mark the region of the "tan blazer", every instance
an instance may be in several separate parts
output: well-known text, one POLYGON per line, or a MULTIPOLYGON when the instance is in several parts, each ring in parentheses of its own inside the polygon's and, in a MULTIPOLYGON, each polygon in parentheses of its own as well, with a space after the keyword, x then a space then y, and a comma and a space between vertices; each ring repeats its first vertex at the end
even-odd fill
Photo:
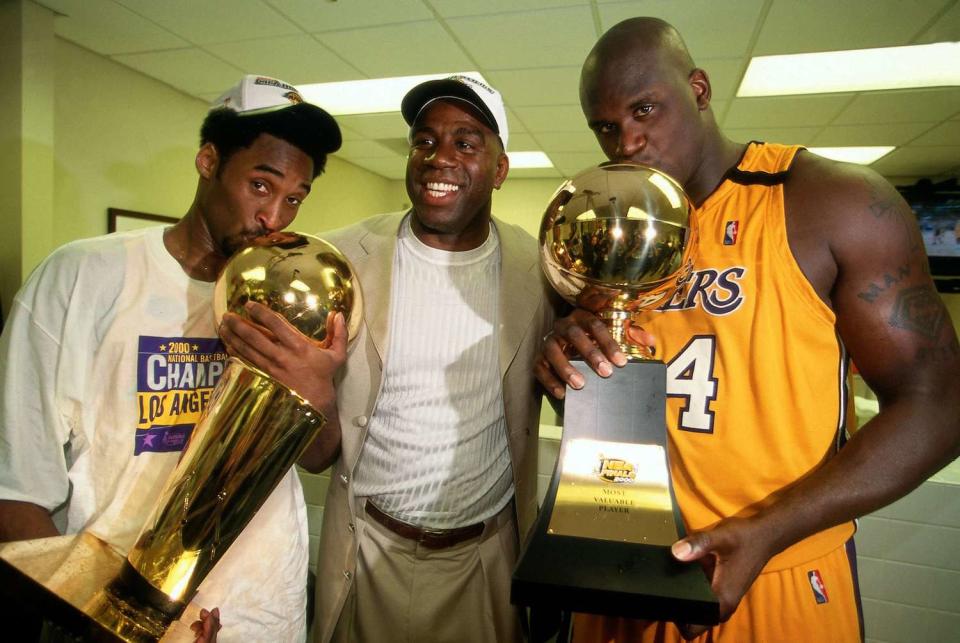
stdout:
MULTIPOLYGON (((350 227, 321 235, 336 246, 349 258, 359 276, 364 299, 364 324, 352 345, 338 385, 338 404, 342 433, 341 454, 331 469, 331 478, 325 504, 317 570, 317 586, 314 631, 316 641, 329 642, 352 583, 357 557, 355 530, 357 508, 352 490, 353 476, 366 435, 366 428, 380 390, 384 357, 387 351, 391 272, 399 227, 405 212, 376 216, 350 227)), ((494 219, 501 249, 500 322, 500 364, 505 412, 513 470, 517 524, 522 537, 530 530, 537 515, 537 448, 541 394, 532 372, 533 360, 540 348, 542 336, 550 329, 555 312, 552 292, 544 281, 539 265, 536 241, 521 228, 494 219)))

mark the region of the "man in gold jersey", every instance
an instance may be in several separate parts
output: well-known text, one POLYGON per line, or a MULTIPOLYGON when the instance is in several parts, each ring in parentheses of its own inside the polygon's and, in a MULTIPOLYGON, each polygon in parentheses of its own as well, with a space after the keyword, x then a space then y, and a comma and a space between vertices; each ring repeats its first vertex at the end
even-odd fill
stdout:
MULTIPOLYGON (((910 209, 888 183, 868 168, 832 162, 797 147, 731 141, 720 132, 710 108, 711 88, 707 73, 695 66, 677 30, 657 18, 633 18, 616 25, 601 37, 583 65, 580 90, 582 109, 607 158, 651 165, 677 178, 694 202, 701 240, 690 289, 650 315, 637 339, 655 342, 658 358, 667 363, 667 416, 671 473, 688 536, 672 546, 676 559, 702 564, 720 601, 722 624, 714 628, 579 615, 574 620, 574 641, 674 641, 682 638, 713 642, 863 640, 852 537, 855 519, 901 497, 960 454, 960 354, 954 326, 930 279, 920 234, 910 209), (850 357, 878 396, 881 412, 845 443, 847 391, 844 382, 850 357)), ((562 353, 569 343, 600 376, 613 376, 626 360, 597 318, 581 309, 556 322, 536 366, 539 380, 554 397, 563 398, 565 384, 579 389, 585 380, 562 353)))

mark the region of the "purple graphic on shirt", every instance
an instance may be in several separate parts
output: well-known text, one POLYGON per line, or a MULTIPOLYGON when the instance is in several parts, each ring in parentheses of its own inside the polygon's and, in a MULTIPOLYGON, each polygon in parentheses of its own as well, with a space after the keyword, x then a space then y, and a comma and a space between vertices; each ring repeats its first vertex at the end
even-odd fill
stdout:
POLYGON ((137 404, 138 416, 135 437, 134 456, 146 452, 168 452, 183 450, 194 427, 208 403, 213 390, 222 375, 227 357, 222 342, 217 338, 167 337, 141 336, 138 343, 137 378, 137 404))

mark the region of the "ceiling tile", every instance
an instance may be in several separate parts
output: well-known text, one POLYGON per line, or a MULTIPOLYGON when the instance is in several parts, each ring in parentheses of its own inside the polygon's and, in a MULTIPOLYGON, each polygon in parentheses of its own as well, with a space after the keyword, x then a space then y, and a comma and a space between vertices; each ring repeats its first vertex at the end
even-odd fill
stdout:
POLYGON ((599 150, 594 153, 570 152, 561 152, 548 154, 555 167, 565 176, 572 176, 588 168, 593 167, 607 160, 599 150))
POLYGON ((923 34, 917 39, 917 43, 948 42, 960 41, 960 3, 954 3, 952 7, 944 14, 923 34))
POLYGON ((511 130, 509 138, 509 151, 538 151, 542 149, 541 146, 533 136, 527 133, 516 133, 511 130))
POLYGON ((728 58, 726 59, 712 59, 698 60, 697 65, 706 71, 711 85, 713 101, 720 99, 728 100, 734 97, 740 81, 744 65, 743 58, 728 58))
MULTIPOLYGON (((922 146, 949 145, 960 145, 960 121, 954 120, 942 123, 911 142, 911 145, 922 146)), ((958 164, 960 164, 960 157, 958 157, 958 164)))
POLYGON ((473 0, 427 0, 441 17, 454 17, 497 14, 519 11, 543 10, 552 8, 590 5, 589 0, 487 0, 480 2, 473 0))
POLYGON ((66 15, 57 15, 54 20, 54 27, 57 35, 93 51, 104 55, 181 48, 190 44, 160 26, 109 0, 86 0, 69 3, 66 15))
POLYGON ((600 149, 599 144, 593 132, 586 127, 585 123, 581 123, 581 131, 571 132, 540 132, 535 135, 545 149, 551 152, 580 152, 597 153, 600 149))
POLYGON ((114 60, 164 82, 184 92, 197 95, 204 93, 223 92, 238 82, 244 71, 218 60, 208 53, 196 48, 134 54, 128 54, 113 56, 114 60))
POLYGON ((793 145, 809 145, 821 128, 817 127, 803 128, 790 128, 776 127, 769 128, 724 129, 724 134, 732 140, 743 143, 754 141, 759 141, 793 145))
POLYGON ((502 95, 507 104, 513 106, 548 105, 566 104, 579 105, 579 88, 580 65, 554 68, 524 69, 493 71, 484 75, 487 79, 502 95))
POLYGON ((505 109, 508 121, 508 126, 511 139, 515 134, 528 134, 529 132, 524 123, 522 123, 517 114, 507 105, 505 109))
POLYGON ((194 0, 166 0, 159 2, 152 0, 115 0, 131 10, 195 44, 206 44, 303 33, 295 24, 259 0, 205 0, 201 3, 194 0), (216 29, 210 29, 210 24, 216 24, 216 29))
POLYGON ((717 2, 713 0, 686 0, 679 2, 672 0, 649 0, 610 3, 598 0, 602 31, 606 30, 625 19, 637 16, 653 16, 666 20, 678 29, 698 65, 701 59, 745 56, 757 20, 765 0, 738 0, 734 2, 717 2))
POLYGON ((363 159, 355 159, 347 161, 357 166, 375 173, 386 178, 393 180, 402 180, 405 178, 406 166, 404 159, 376 158, 367 158, 363 159))
POLYGON ((909 146, 895 150, 872 165, 873 169, 887 176, 921 176, 936 177, 949 172, 956 173, 960 168, 960 145, 953 146, 927 147, 909 146))
POLYGON ((459 46, 437 22, 428 21, 405 24, 317 34, 317 39, 372 78, 433 73, 448 73, 473 70, 475 66, 459 46))
POLYGON ((931 129, 932 123, 896 123, 894 124, 871 124, 842 126, 832 125, 825 128, 811 140, 811 145, 830 147, 836 146, 903 145, 931 129))
POLYGON ((400 137, 405 136, 409 128, 398 111, 388 113, 366 114, 337 116, 337 121, 363 137, 373 139, 400 137))
POLYGON ((573 7, 526 13, 514 13, 507 16, 482 16, 449 19, 447 23, 470 54, 483 70, 512 69, 534 67, 580 66, 596 39, 591 11, 588 6, 573 7))
POLYGON ((803 96, 748 98, 734 98, 726 116, 723 128, 771 127, 787 125, 794 126, 806 126, 825 125, 831 122, 850 100, 851 94, 832 94, 825 96, 803 96))
POLYGON ((272 76, 293 84, 301 84, 350 80, 362 77, 362 73, 308 35, 289 36, 209 45, 203 48, 225 61, 249 72, 272 76))
POLYGON ((907 44, 944 7, 944 0, 874 0, 870 2, 839 2, 835 0, 774 0, 752 54, 761 55, 898 46, 907 44))
POLYGON ((518 107, 514 110, 529 132, 535 135, 540 132, 580 132, 588 130, 582 111, 578 105, 560 105, 558 106, 540 106, 518 107))
POLYGON ((264 0, 264 2, 280 11, 307 32, 316 32, 358 28, 430 19, 433 15, 421 0, 352 0, 340 2, 332 2, 316 0, 264 0))
POLYGON ((940 121, 960 112, 960 88, 941 88, 943 89, 909 90, 882 92, 867 92, 859 94, 834 120, 833 124, 860 124, 940 121))

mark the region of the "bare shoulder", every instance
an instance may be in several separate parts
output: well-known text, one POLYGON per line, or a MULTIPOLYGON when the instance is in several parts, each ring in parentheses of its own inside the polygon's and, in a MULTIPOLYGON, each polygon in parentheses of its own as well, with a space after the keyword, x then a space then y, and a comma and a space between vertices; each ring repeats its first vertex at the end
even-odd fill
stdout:
POLYGON ((957 342, 951 321, 930 277, 927 259, 914 213, 891 184, 869 168, 830 161, 806 152, 799 154, 784 190, 789 243, 805 273, 804 257, 809 258, 811 281, 817 288, 816 271, 832 270, 829 280, 821 280, 818 289, 836 312, 838 329, 856 364, 878 389, 891 388, 904 372, 943 372, 935 366, 957 365, 957 342))
POLYGON ((867 167, 829 160, 803 151, 797 157, 786 185, 787 212, 821 232, 821 236, 830 246, 833 251, 843 252, 848 243, 861 247, 865 244, 869 247, 872 236, 894 253, 896 244, 907 245, 910 251, 923 250, 914 215, 894 187, 879 174, 867 167))

